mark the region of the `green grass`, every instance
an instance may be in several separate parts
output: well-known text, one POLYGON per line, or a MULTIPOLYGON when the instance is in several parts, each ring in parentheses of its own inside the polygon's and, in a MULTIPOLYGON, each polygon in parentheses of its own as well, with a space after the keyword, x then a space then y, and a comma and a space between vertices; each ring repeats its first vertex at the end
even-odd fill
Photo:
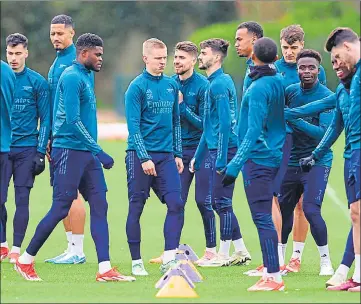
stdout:
MULTIPOLYGON (((241 177, 237 182, 234 201, 234 209, 239 221, 246 244, 253 258, 251 265, 244 267, 232 267, 217 269, 199 269, 205 281, 197 284, 196 289, 199 299, 157 299, 154 285, 161 276, 157 266, 146 264, 150 276, 138 278, 134 283, 95 283, 95 274, 97 270, 97 262, 95 248, 89 232, 89 209, 87 205, 86 235, 84 245, 88 263, 81 265, 50 265, 43 263, 44 259, 57 255, 65 249, 66 239, 62 224, 58 225, 39 253, 36 259, 36 269, 44 282, 27 282, 18 275, 7 261, 1 264, 1 302, 33 302, 51 303, 60 302, 104 303, 117 302, 200 302, 204 303, 217 302, 269 302, 278 303, 307 302, 360 303, 359 294, 327 292, 324 284, 327 278, 318 276, 319 268, 319 257, 316 246, 310 234, 304 252, 301 274, 285 276, 286 291, 273 293, 250 293, 245 290, 258 279, 248 277, 242 274, 246 270, 253 268, 261 263, 261 253, 258 239, 245 198, 241 177)), ((108 194, 109 210, 108 215, 110 234, 110 249, 112 265, 119 267, 120 271, 130 275, 130 256, 126 239, 125 226, 128 206, 124 158, 125 142, 100 142, 105 150, 115 157, 116 164, 113 169, 105 172, 109 190, 108 194)), ((344 139, 339 139, 334 150, 336 155, 330 179, 330 183, 343 203, 343 209, 338 206, 326 195, 324 200, 323 213, 328 226, 330 251, 334 267, 337 267, 342 257, 345 242, 350 226, 350 222, 346 215, 347 207, 343 182, 343 165, 342 152, 344 139)), ((166 209, 152 194, 145 207, 141 221, 142 229, 142 255, 145 262, 161 253, 164 243, 162 230, 166 209)), ((47 212, 51 204, 51 190, 48 179, 49 174, 46 172, 37 178, 31 197, 30 222, 22 250, 25 249, 34 233, 37 223, 47 212)), ((182 236, 182 241, 191 245, 198 255, 202 254, 205 244, 201 219, 194 201, 194 188, 192 187, 186 208, 185 225, 182 236)), ((9 217, 8 226, 8 237, 10 245, 12 240, 12 217, 14 213, 14 194, 11 186, 7 205, 9 217)), ((290 257, 292 244, 290 238, 287 259, 290 257)))

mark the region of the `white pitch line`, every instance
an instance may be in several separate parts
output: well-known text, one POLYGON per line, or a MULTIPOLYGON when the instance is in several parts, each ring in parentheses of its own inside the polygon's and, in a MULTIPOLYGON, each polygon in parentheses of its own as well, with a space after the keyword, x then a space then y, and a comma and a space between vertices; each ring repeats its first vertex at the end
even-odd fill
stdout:
POLYGON ((349 211, 346 205, 347 203, 344 202, 338 197, 336 192, 329 183, 327 184, 326 193, 335 204, 340 207, 340 208, 347 219, 350 219, 350 216, 349 211))

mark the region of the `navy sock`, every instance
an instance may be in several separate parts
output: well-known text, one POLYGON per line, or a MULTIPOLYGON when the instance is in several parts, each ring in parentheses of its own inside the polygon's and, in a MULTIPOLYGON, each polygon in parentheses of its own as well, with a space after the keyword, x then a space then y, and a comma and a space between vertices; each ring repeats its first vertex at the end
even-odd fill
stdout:
POLYGON ((27 229, 29 218, 29 202, 30 192, 31 188, 27 187, 21 187, 15 186, 15 199, 16 209, 13 222, 13 245, 17 247, 21 247, 27 229))
POLYGON ((257 228, 261 247, 263 259, 263 263, 266 268, 267 266, 267 273, 274 273, 279 271, 278 243, 277 233, 274 226, 271 213, 252 212, 253 220, 257 228))
POLYGON ((140 193, 141 194, 136 194, 132 195, 129 203, 129 207, 127 219, 126 224, 126 229, 127 239, 132 259, 132 260, 136 260, 141 259, 140 249, 141 235, 140 218, 145 204, 146 198, 145 200, 144 194, 140 193))
POLYGON ((180 192, 172 192, 168 193, 164 196, 164 200, 167 206, 167 213, 166 218, 164 224, 164 231, 165 245, 164 250, 173 250, 178 248, 181 235, 182 227, 184 220, 184 203, 181 197, 180 192))
POLYGON ((88 200, 90 208, 90 225, 91 233, 96 249, 98 259, 98 263, 105 261, 110 261, 109 252, 109 232, 107 218, 108 204, 106 198, 106 192, 101 192, 94 194, 90 195, 88 200))
POLYGON ((0 206, 0 242, 2 243, 6 242, 6 232, 7 214, 7 210, 4 201, 0 206))
POLYGON ((319 246, 323 246, 327 245, 328 240, 327 239, 327 227, 325 222, 321 214, 321 205, 319 205, 313 202, 309 202, 305 201, 303 203, 303 209, 307 220, 310 224, 310 227, 311 233, 318 247, 319 246))
POLYGON ((212 248, 216 247, 216 232, 215 215, 211 205, 209 206, 203 203, 197 202, 197 206, 201 214, 203 222, 204 230, 206 241, 206 247, 208 248, 212 248))
POLYGON ((54 199, 50 210, 40 222, 37 227, 34 235, 29 245, 26 250, 29 254, 35 256, 43 245, 59 222, 67 216, 69 212, 73 199, 71 196, 69 200, 60 200, 54 199))
POLYGON ((344 254, 342 260, 341 264, 342 264, 350 268, 352 265, 354 261, 355 257, 354 249, 353 236, 353 231, 352 227, 351 227, 347 240, 344 254))

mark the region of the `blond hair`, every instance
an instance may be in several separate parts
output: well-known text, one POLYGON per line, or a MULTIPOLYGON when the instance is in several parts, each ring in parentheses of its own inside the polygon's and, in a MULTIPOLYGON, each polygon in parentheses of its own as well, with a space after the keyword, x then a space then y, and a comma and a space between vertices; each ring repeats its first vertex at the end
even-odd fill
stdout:
POLYGON ((166 46, 164 42, 156 38, 151 38, 145 41, 144 40, 143 47, 143 56, 150 52, 148 51, 154 48, 166 48, 166 46))

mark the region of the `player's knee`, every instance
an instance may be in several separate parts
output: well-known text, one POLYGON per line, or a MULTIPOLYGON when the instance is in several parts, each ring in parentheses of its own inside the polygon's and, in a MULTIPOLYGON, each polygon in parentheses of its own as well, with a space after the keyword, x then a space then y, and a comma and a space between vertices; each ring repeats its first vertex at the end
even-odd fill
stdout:
POLYGON ((175 213, 182 213, 184 212, 184 208, 185 202, 182 200, 180 192, 170 192, 172 193, 168 193, 164 196, 164 200, 167 206, 168 210, 168 212, 175 213))
POLYGON ((351 220, 353 224, 358 223, 360 223, 360 213, 359 202, 357 202, 350 205, 350 212, 351 220))
POLYGON ((314 203, 303 202, 303 211, 307 220, 310 224, 318 219, 321 215, 321 206, 314 203))
POLYGON ((295 209, 296 215, 297 213, 299 214, 303 212, 303 203, 301 199, 300 200, 296 205, 295 209))
POLYGON ((252 212, 252 218, 257 228, 257 229, 270 230, 274 230, 275 228, 272 218, 272 215, 268 213, 254 212, 252 212))
POLYGON ((90 210, 91 216, 106 217, 107 215, 108 208, 108 204, 106 198, 106 193, 105 191, 103 192, 93 193, 89 195, 88 201, 90 206, 90 210))
POLYGON ((27 206, 29 205, 30 189, 31 188, 25 187, 21 187, 17 186, 16 188, 15 186, 15 203, 17 207, 27 206))

